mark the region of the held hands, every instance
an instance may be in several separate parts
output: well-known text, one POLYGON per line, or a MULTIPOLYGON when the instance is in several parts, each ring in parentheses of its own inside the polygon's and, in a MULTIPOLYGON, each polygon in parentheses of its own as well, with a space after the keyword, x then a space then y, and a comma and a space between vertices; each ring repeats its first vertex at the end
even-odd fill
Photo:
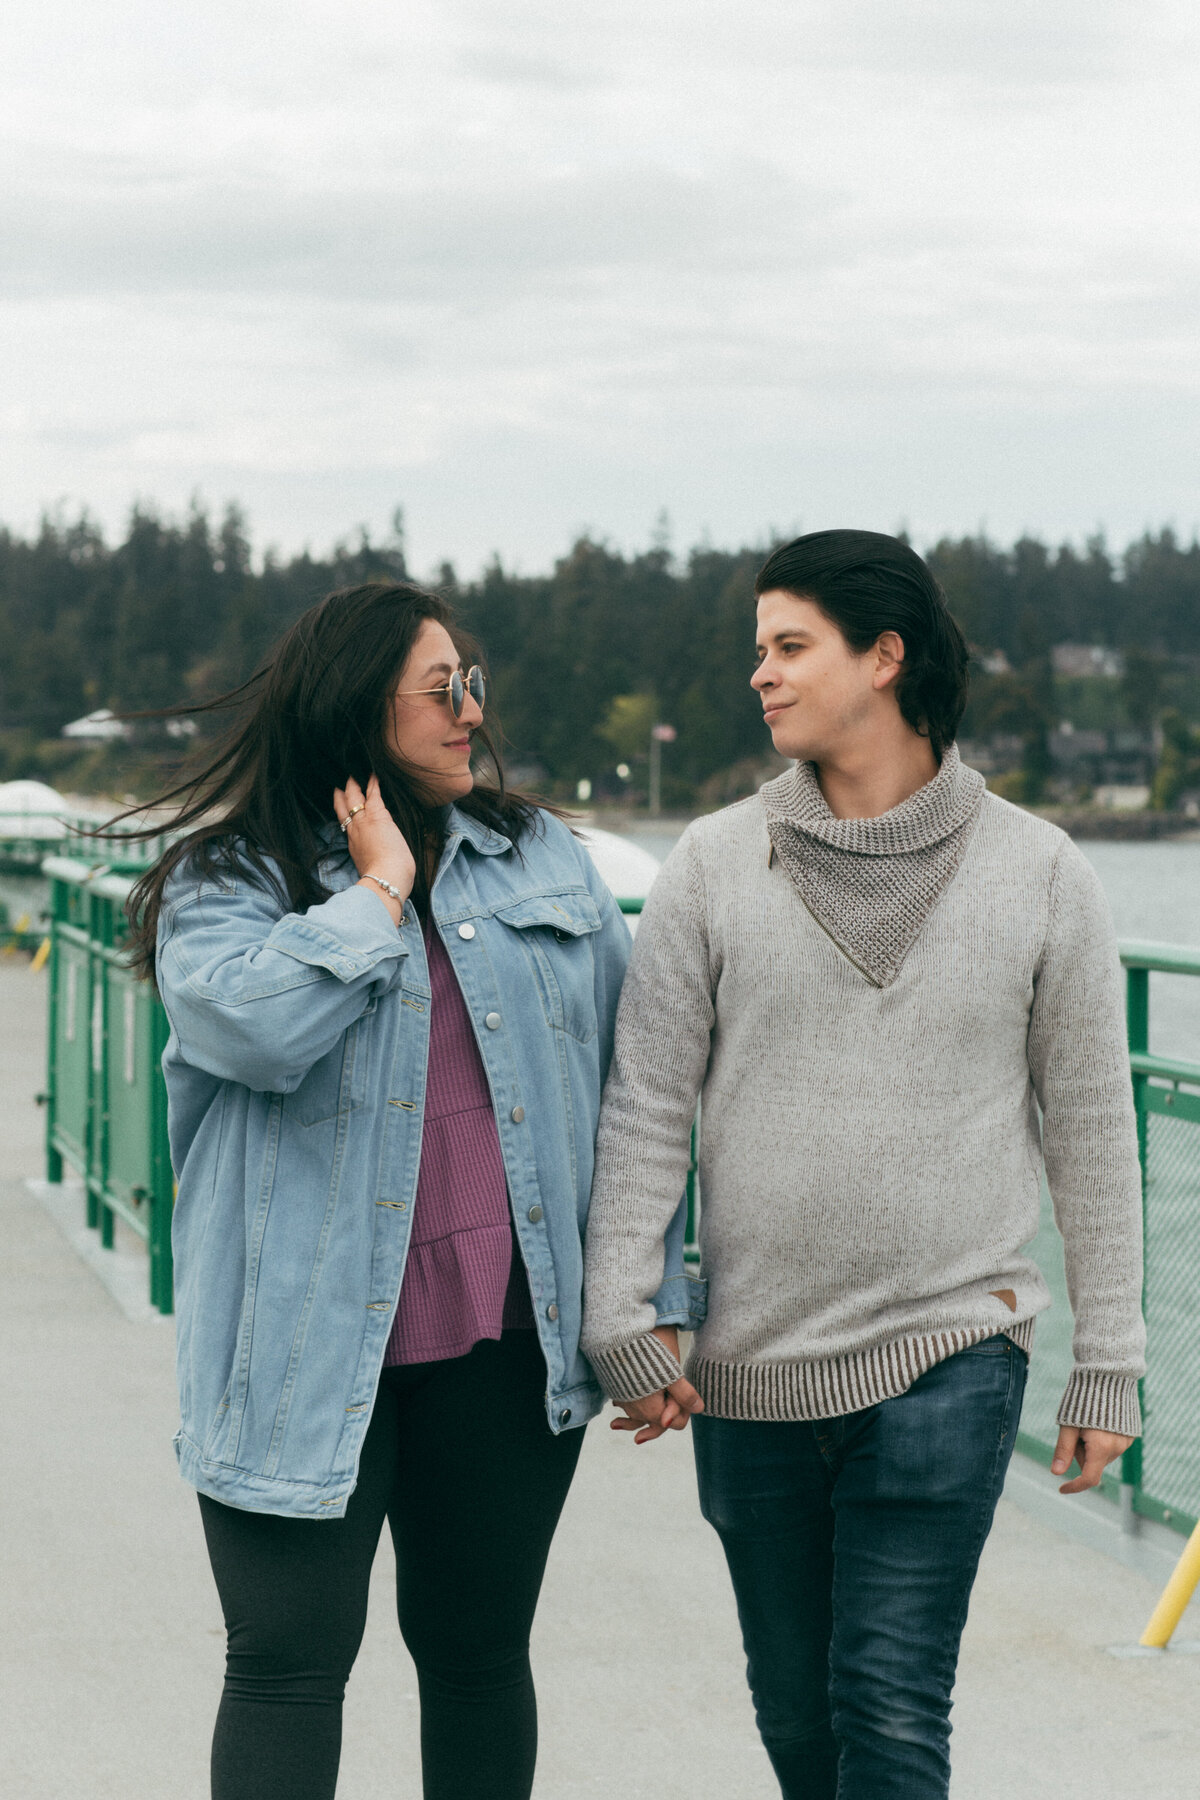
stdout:
POLYGON ((1067 1472, 1073 1461, 1077 1463, 1081 1472, 1077 1477, 1061 1486, 1059 1490, 1064 1496, 1099 1486, 1105 1467, 1124 1453, 1135 1440, 1126 1436, 1078 1426, 1061 1426, 1051 1466, 1053 1474, 1061 1475, 1067 1472))
MULTIPOLYGON (((416 864, 410 847, 387 809, 382 797, 377 777, 373 773, 369 778, 365 794, 353 777, 347 779, 345 788, 334 789, 334 808, 339 823, 350 820, 345 834, 350 855, 360 876, 372 875, 380 877, 396 888, 405 899, 411 893, 416 877, 416 864)), ((403 904, 392 899, 375 882, 360 880, 387 908, 395 923, 400 924, 403 904)))
MULTIPOLYGON (((613 1431, 635 1432, 634 1444, 652 1441, 669 1429, 678 1431, 685 1429, 692 1414, 703 1411, 703 1401, 687 1379, 680 1377, 666 1389, 636 1400, 615 1402, 626 1416, 612 1420, 610 1427, 613 1431)), ((678 1334, 674 1327, 656 1327, 653 1333, 677 1359, 679 1355, 678 1334)))

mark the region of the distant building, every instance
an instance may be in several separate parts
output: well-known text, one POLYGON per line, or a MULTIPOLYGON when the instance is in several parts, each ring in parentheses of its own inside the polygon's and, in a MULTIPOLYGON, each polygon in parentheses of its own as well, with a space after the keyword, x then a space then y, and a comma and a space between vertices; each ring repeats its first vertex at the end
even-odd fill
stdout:
POLYGON ((1095 645, 1061 644, 1053 646, 1051 653, 1054 674, 1065 677, 1100 677, 1108 679, 1117 679, 1124 673, 1124 659, 1122 653, 1103 646, 1095 645))
MULTIPOLYGON (((1057 777, 1075 784, 1082 783, 1114 793, 1140 792, 1152 778, 1157 759, 1156 743, 1153 732, 1127 729, 1100 730, 1078 729, 1064 720, 1049 736, 1048 743, 1052 767, 1057 777)), ((1097 800, 1106 806, 1141 805, 1143 801, 1115 799, 1097 800)))
POLYGON ((1094 802, 1098 806, 1116 810, 1140 810, 1147 806, 1150 796, 1150 787, 1140 784, 1112 784, 1097 786, 1094 791, 1094 802))

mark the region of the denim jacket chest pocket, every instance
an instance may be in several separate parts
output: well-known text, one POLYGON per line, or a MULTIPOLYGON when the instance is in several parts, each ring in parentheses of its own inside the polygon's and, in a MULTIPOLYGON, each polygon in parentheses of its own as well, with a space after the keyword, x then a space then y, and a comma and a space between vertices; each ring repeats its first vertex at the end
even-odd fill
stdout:
POLYGON ((303 1080, 283 1101, 285 1111, 305 1128, 327 1123, 361 1107, 366 1101, 368 1089, 370 1030, 368 1021, 378 1006, 378 995, 372 995, 363 1013, 348 1029, 334 1049, 315 1063, 303 1080))
POLYGON ((494 918, 510 931, 532 970, 547 1022, 579 1042, 588 1043, 597 1033, 594 961, 592 935, 601 929, 602 920, 594 900, 586 893, 572 891, 530 897, 497 911, 494 918))

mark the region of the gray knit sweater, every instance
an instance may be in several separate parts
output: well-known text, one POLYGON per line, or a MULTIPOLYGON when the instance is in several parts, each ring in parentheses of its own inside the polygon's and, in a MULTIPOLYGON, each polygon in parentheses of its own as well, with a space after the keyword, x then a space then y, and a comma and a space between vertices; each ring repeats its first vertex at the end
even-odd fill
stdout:
POLYGON ((686 1370, 713 1415, 732 1418, 797 1419, 839 1416, 901 1393, 931 1364, 998 1331, 1031 1349, 1034 1317, 1050 1303, 1044 1278, 1023 1250, 1037 1232, 1043 1158, 1065 1247, 1076 1363, 1058 1416, 1063 1423, 1137 1434, 1143 1355, 1140 1180, 1118 961, 1107 903, 1091 866, 1059 829, 992 796, 951 750, 934 781, 880 819, 836 820, 809 766, 801 764, 748 800, 691 825, 664 866, 643 914, 621 1002, 601 1121, 588 1232, 584 1348, 612 1398, 639 1398, 676 1378, 680 1367, 650 1331, 663 1268, 663 1237, 684 1183, 696 1097, 702 1098, 700 1244, 710 1303, 686 1370))

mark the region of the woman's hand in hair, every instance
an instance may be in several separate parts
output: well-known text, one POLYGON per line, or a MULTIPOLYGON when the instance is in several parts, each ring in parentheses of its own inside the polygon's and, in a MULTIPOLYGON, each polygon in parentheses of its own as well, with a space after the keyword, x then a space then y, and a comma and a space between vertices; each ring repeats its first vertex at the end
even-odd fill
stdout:
MULTIPOLYGON (((411 893, 416 877, 416 865, 411 849, 383 801, 377 777, 371 774, 365 794, 353 777, 348 778, 345 788, 334 789, 334 809, 339 822, 350 820, 345 834, 350 855, 361 877, 378 876, 396 888, 405 899, 411 893)), ((358 883, 370 889, 388 909, 395 923, 400 924, 403 904, 394 900, 375 883, 364 879, 358 883)))

